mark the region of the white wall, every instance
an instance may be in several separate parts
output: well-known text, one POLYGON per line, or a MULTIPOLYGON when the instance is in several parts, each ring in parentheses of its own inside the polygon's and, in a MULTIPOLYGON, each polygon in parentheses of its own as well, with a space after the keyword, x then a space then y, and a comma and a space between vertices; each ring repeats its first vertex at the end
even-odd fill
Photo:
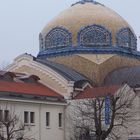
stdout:
POLYGON ((27 135, 33 138, 35 138, 35 140, 64 140, 64 120, 63 123, 63 127, 61 128, 59 128, 58 123, 58 113, 62 113, 63 115, 63 120, 64 118, 64 110, 65 106, 63 105, 59 105, 35 103, 24 102, 14 101, 4 101, 0 99, 0 109, 7 109, 19 116, 22 121, 24 122, 24 111, 35 112, 35 124, 33 125, 28 125, 31 127, 27 127, 26 132, 27 135), (46 126, 46 112, 50 112, 50 126, 48 129, 46 126))

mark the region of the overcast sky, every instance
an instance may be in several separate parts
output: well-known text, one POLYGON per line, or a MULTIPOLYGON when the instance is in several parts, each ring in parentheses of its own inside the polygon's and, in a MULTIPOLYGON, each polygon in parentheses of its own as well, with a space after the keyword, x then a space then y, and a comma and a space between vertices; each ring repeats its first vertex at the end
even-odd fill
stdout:
MULTIPOLYGON (((69 7, 73 3, 74 3, 79 0, 0 0, 0 63, 10 63, 17 56, 21 54, 26 52, 31 54, 35 56, 37 55, 39 49, 39 45, 38 36, 41 31, 46 24, 48 22, 55 16, 59 14, 60 12, 69 7)), ((96 0, 99 2, 113 9, 123 17, 133 28, 137 36, 139 36, 140 34, 140 0, 96 0)), ((138 41, 138 46, 140 51, 140 41, 138 41)))

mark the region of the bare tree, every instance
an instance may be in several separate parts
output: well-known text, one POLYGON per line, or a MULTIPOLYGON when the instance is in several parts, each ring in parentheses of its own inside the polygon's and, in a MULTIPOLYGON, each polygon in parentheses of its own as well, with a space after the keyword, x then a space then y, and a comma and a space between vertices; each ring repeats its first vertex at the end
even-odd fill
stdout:
POLYGON ((24 124, 20 121, 19 117, 13 113, 11 115, 8 110, 5 111, 7 111, 5 115, 3 117, 1 113, 0 115, 0 140, 33 140, 32 138, 28 138, 25 136, 25 132, 26 128, 24 124))
POLYGON ((73 135, 71 139, 78 140, 95 140, 93 139, 100 140, 105 140, 106 138, 111 139, 120 139, 121 133, 124 129, 128 129, 129 123, 135 121, 134 118, 134 110, 132 113, 133 103, 135 102, 133 102, 136 96, 132 89, 126 85, 114 94, 109 94, 103 97, 97 97, 93 99, 86 99, 76 100, 72 102, 71 117, 73 124, 73 135))

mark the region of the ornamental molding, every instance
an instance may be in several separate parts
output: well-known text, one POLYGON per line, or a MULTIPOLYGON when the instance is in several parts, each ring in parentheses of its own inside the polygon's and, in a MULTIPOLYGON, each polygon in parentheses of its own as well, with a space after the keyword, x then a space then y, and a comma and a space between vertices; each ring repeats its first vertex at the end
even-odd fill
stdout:
POLYGON ((50 50, 43 52, 39 52, 38 56, 36 57, 39 58, 44 59, 53 57, 66 56, 70 56, 76 54, 114 54, 126 56, 131 57, 138 58, 139 60, 140 56, 140 52, 127 47, 116 46, 106 47, 84 47, 77 46, 73 47, 68 47, 64 49, 56 50, 50 50))
POLYGON ((69 81, 55 71, 47 66, 44 65, 35 61, 34 60, 35 56, 34 58, 32 55, 27 54, 23 54, 21 55, 14 59, 14 60, 15 61, 4 70, 10 71, 14 71, 24 66, 26 66, 30 68, 34 69, 41 72, 42 73, 44 73, 44 76, 51 78, 54 82, 54 83, 57 82, 59 86, 60 86, 66 90, 71 92, 73 91, 74 81, 69 81))
POLYGON ((0 98, 0 101, 4 101, 8 102, 6 101, 10 102, 8 101, 15 102, 25 103, 38 104, 51 105, 64 106, 66 106, 68 104, 66 103, 53 102, 49 101, 51 102, 47 101, 43 101, 29 100, 22 100, 18 99, 4 98, 0 98))

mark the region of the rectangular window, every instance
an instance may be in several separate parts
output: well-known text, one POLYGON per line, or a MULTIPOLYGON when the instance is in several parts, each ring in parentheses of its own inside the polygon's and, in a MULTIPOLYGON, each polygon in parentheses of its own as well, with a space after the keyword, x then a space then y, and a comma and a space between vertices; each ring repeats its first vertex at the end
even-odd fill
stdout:
POLYGON ((50 125, 50 112, 46 112, 46 126, 49 127, 50 125))
POLYGON ((3 119, 3 110, 0 110, 0 121, 4 120, 3 119))
POLYGON ((30 112, 30 123, 35 123, 35 112, 30 112))
POLYGON ((59 119, 58 122, 59 120, 59 127, 62 127, 62 113, 59 113, 59 117, 58 115, 59 119))
POLYGON ((26 111, 24 111, 24 123, 29 123, 29 113, 26 111))
POLYGON ((5 122, 8 122, 9 118, 9 110, 4 110, 4 116, 5 122))

